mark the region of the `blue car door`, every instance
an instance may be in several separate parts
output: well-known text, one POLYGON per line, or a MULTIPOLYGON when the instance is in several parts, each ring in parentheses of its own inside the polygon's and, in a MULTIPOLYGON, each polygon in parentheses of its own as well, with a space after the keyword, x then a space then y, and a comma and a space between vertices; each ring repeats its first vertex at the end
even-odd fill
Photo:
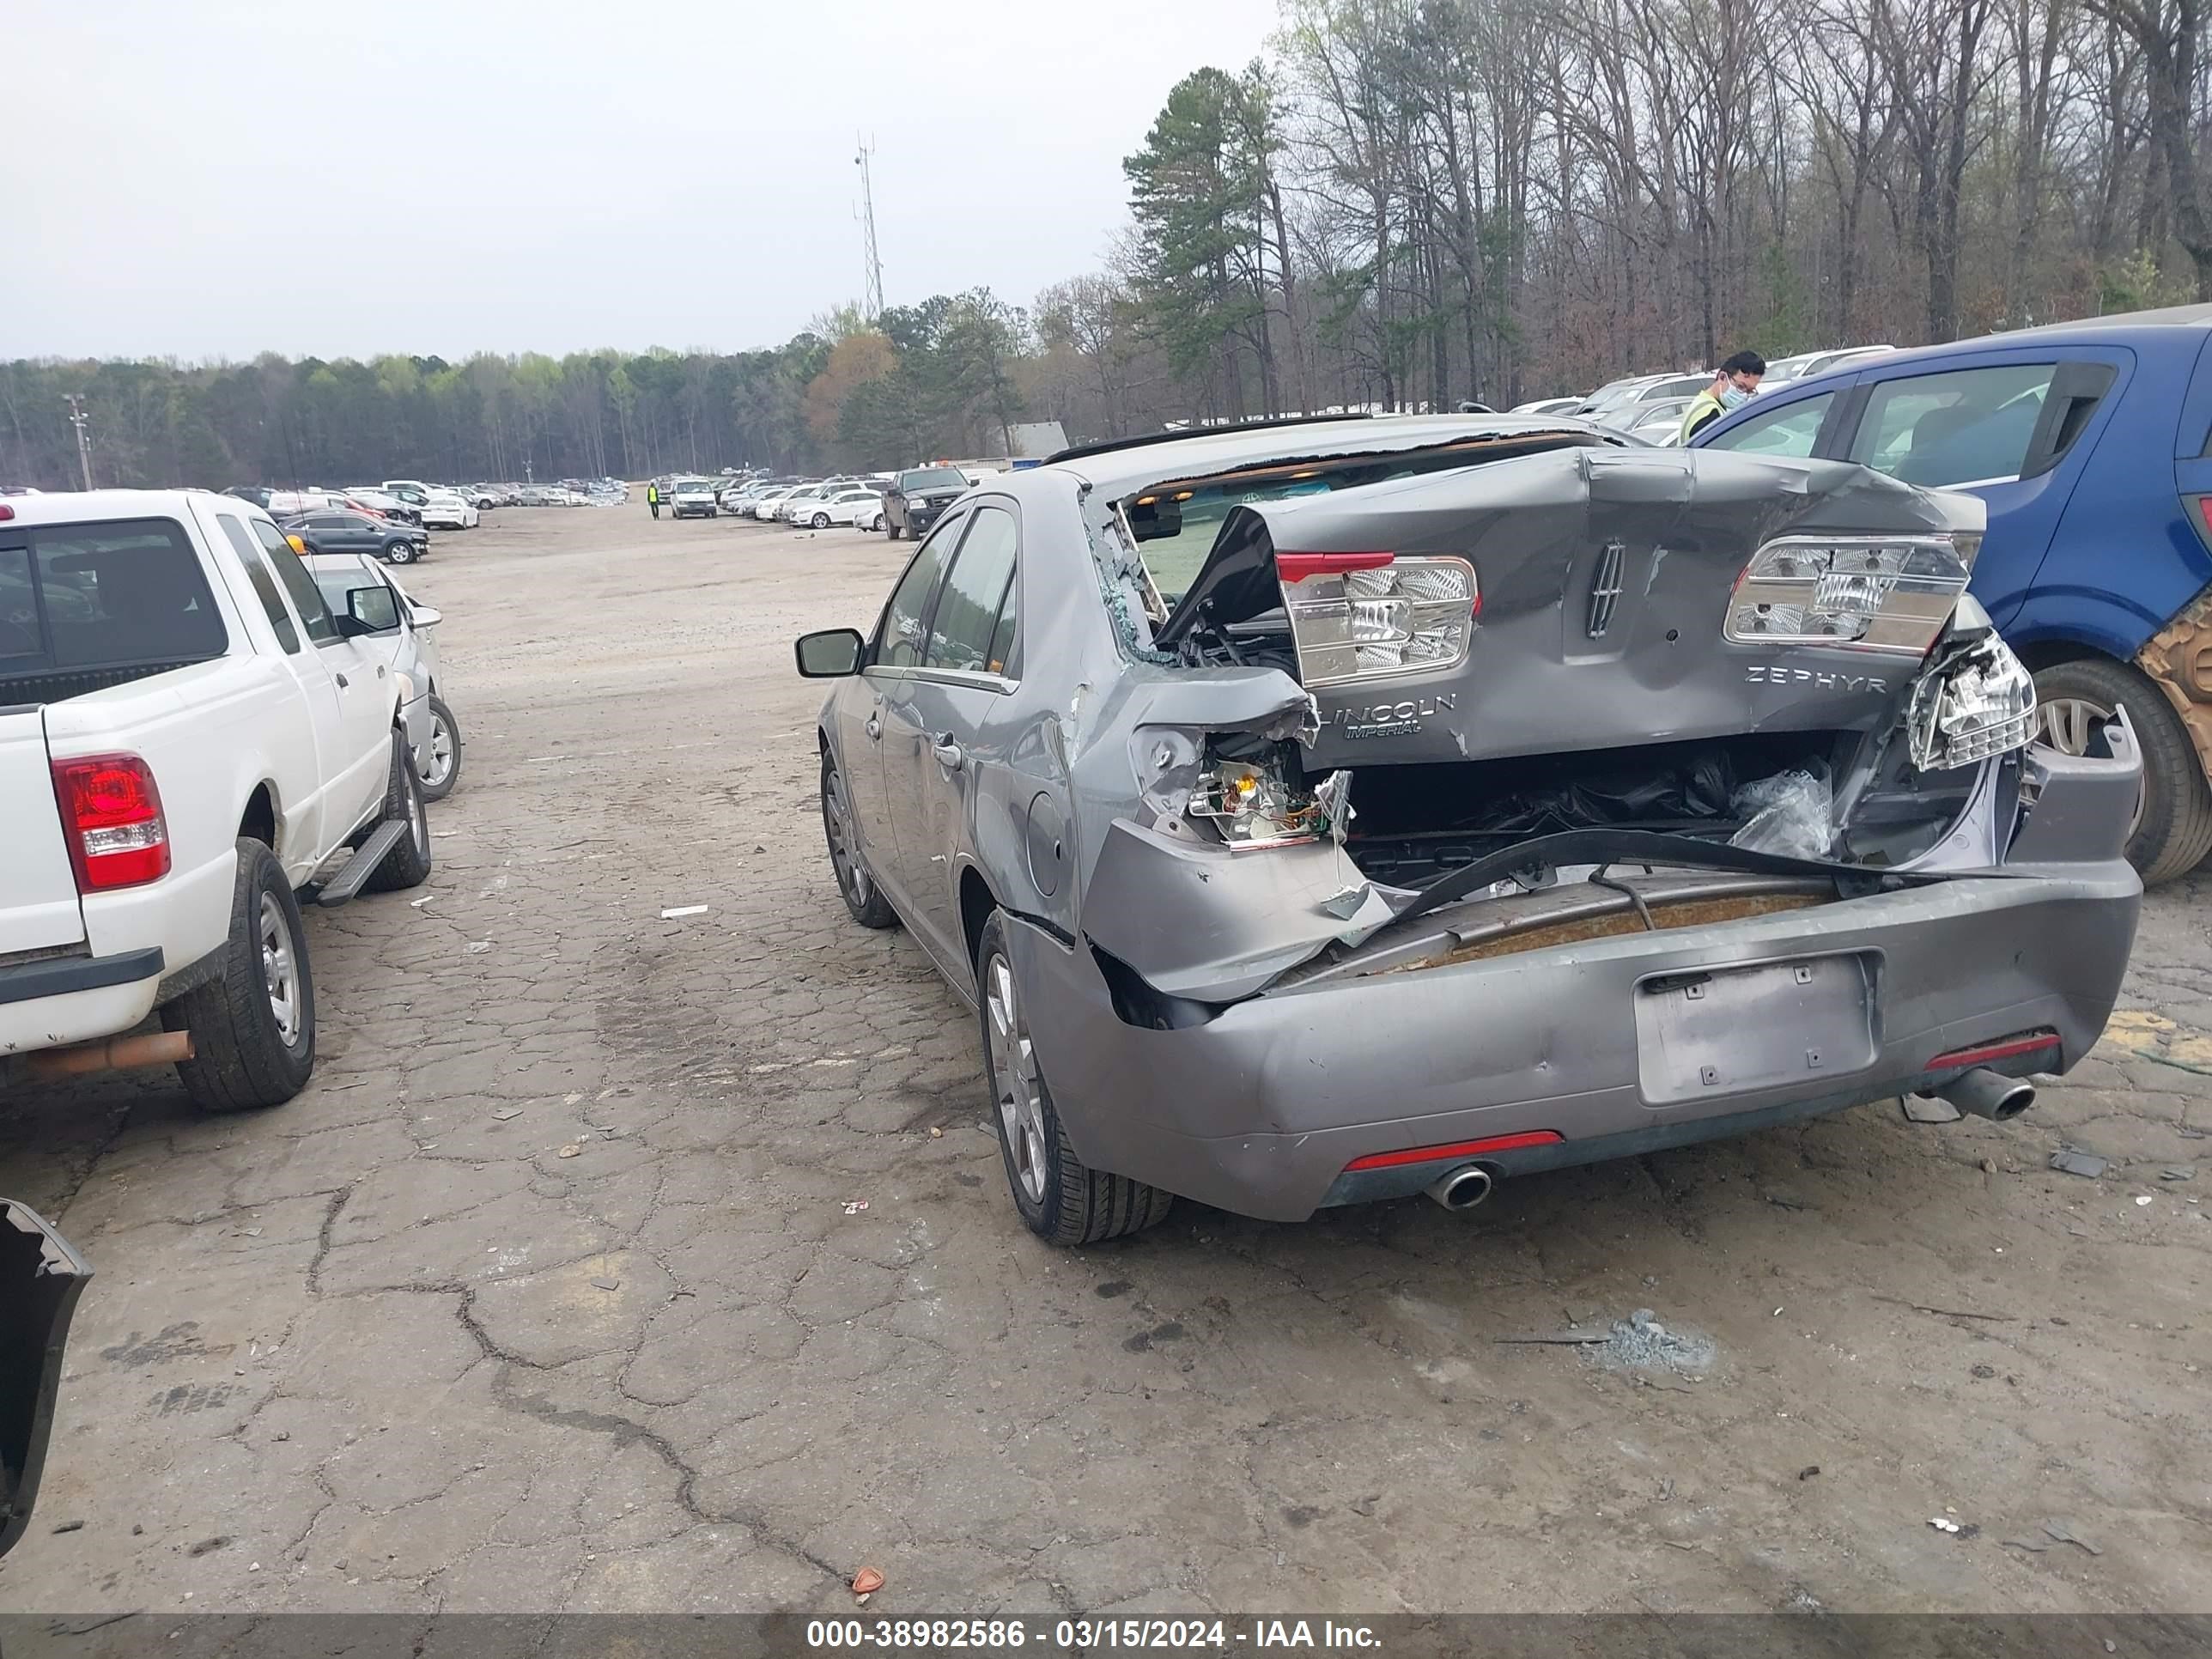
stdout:
POLYGON ((1988 503, 1989 525, 1972 579, 1972 589, 2000 628, 2009 628, 2035 584, 2071 495, 2135 368, 2134 353, 2120 347, 2074 345, 2050 341, 1868 368, 1855 379, 1849 416, 1823 434, 1822 453, 1857 462, 1914 485, 1966 490, 1988 503))

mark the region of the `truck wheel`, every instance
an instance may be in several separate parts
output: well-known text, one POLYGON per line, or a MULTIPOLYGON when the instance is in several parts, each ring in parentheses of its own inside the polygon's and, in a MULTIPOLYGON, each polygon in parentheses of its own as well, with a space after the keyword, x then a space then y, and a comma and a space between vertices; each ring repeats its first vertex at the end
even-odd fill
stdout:
POLYGON ((985 1073, 1004 1162, 1017 1209, 1030 1231, 1054 1244, 1066 1246, 1097 1243, 1142 1231, 1165 1220, 1174 1202, 1172 1194, 1127 1177, 1090 1170, 1080 1162, 1068 1142, 1036 1057, 1026 1024, 1024 1006, 1006 943, 1003 915, 994 911, 982 930, 977 952, 980 1022, 985 1073))
POLYGON ((2116 707, 2124 703, 2142 750, 2144 782, 2125 853, 2148 885, 2167 881, 2195 867, 2212 849, 2212 787, 2208 787, 2202 759, 2168 700, 2147 676, 2130 665, 2102 658, 2086 658, 2057 664, 2034 675, 2039 704, 2039 739, 2067 752, 2081 753, 2094 723, 2109 718, 2116 707))
POLYGON ((229 1112, 276 1106, 296 1096, 313 1073, 315 1054, 315 1017, 312 975, 297 899, 272 850, 258 839, 241 838, 236 843, 237 867, 228 938, 223 946, 222 971, 161 1008, 164 1028, 191 1032, 195 1058, 177 1063, 177 1074, 195 1105, 208 1112, 229 1112))
POLYGON ((434 694, 428 699, 433 724, 429 763, 422 769, 421 778, 422 796, 428 802, 445 799, 455 788, 461 768, 462 732, 449 707, 434 694))
POLYGON ((409 827, 363 884, 365 891, 391 891, 415 887, 427 878, 433 863, 422 782, 414 766, 404 732, 394 731, 387 795, 380 823, 404 819, 409 827))

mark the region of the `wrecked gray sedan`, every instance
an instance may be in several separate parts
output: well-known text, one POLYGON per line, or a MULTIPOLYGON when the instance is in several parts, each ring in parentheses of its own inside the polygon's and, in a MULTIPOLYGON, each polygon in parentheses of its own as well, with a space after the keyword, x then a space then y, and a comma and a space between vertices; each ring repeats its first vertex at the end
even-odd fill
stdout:
POLYGON ((1294 422, 1074 450, 966 495, 919 548, 872 630, 815 633, 797 641, 800 672, 842 678, 819 718, 823 818, 844 902, 864 926, 906 924, 978 1016, 1012 1197, 1029 1227, 1060 1244, 1100 1240, 1158 1222, 1176 1194, 1263 1218, 1422 1191, 1461 1209, 1508 1176, 1737 1133, 1908 1091, 1942 1093, 1967 1111, 2007 1117, 2033 1099, 2026 1075, 2069 1069, 2098 1039, 2126 967, 2141 890, 2123 854, 2141 763, 2124 711, 2077 757, 2030 745, 2032 682, 1965 590, 1984 526, 1983 506, 1844 464, 1629 447, 1607 433, 1530 418, 1468 416, 1294 422))

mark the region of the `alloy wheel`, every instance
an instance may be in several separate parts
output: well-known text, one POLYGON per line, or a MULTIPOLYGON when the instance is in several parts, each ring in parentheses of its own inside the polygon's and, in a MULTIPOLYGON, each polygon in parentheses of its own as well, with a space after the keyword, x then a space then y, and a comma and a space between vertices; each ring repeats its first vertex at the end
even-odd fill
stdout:
POLYGON ((275 893, 263 892, 258 908, 257 938, 265 990, 280 1038, 288 1048, 297 1043, 301 1021, 301 999, 295 946, 289 923, 275 893))
POLYGON ((1047 1149, 1041 1083, 1009 961, 995 952, 985 963, 985 996, 994 1084, 1002 1135, 1022 1190, 1032 1205, 1043 1201, 1047 1179, 1047 1149))
POLYGON ((456 749, 451 727, 446 720, 434 710, 432 714, 433 725, 428 760, 420 774, 425 787, 434 789, 439 787, 450 777, 453 769, 456 749))

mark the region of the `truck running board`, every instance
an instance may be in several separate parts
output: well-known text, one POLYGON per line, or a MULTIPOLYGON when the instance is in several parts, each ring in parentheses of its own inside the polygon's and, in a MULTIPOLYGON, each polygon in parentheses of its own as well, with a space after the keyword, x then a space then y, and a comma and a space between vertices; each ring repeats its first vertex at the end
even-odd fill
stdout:
POLYGON ((381 823, 366 838, 336 876, 319 888, 315 902, 327 908, 344 904, 356 896, 367 880, 409 830, 410 821, 404 818, 381 823))

